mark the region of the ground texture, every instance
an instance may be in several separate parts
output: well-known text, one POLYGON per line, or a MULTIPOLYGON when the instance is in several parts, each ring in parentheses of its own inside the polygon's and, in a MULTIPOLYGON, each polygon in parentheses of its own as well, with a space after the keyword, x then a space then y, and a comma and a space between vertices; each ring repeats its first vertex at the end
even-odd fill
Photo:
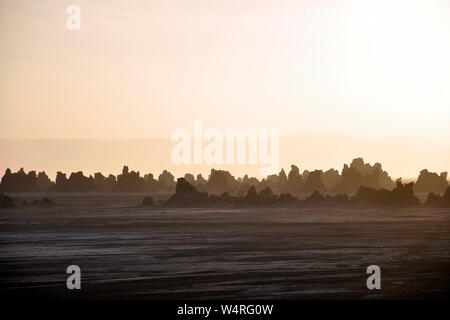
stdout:
POLYGON ((10 297, 78 299, 328 299, 450 299, 450 209, 396 208, 372 209, 306 208, 145 208, 136 206, 144 196, 137 194, 70 194, 66 195, 47 195, 56 202, 50 207, 29 207, 0 210, 0 294, 10 297), (81 268, 81 290, 67 290, 66 285, 66 267, 73 264, 81 268), (381 269, 381 290, 368 290, 366 286, 366 267, 377 264, 381 269))

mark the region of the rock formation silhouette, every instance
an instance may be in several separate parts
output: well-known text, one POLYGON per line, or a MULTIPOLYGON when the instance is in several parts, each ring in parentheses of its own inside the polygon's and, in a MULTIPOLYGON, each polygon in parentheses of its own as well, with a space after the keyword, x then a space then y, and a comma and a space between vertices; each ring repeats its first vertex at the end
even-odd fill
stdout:
POLYGON ((98 172, 94 174, 94 182, 95 186, 98 191, 110 192, 114 190, 117 186, 117 181, 115 176, 111 174, 107 177, 103 176, 103 174, 99 172, 98 172))
POLYGON ((322 170, 315 170, 311 172, 310 172, 305 180, 302 190, 304 192, 310 193, 311 192, 317 191, 322 192, 326 192, 327 190, 321 178, 323 173, 322 170))
POLYGON ((419 205, 420 201, 414 194, 413 187, 414 183, 402 184, 400 179, 396 181, 396 187, 390 191, 386 189, 377 189, 361 186, 355 195, 352 199, 355 202, 372 204, 379 205, 419 205))
POLYGON ((9 168, 5 172, 4 177, 3 175, 0 186, 0 191, 5 192, 30 192, 38 190, 36 184, 37 180, 36 171, 30 171, 27 175, 22 167, 18 172, 14 173, 13 174, 9 168))
POLYGON ((145 183, 143 178, 141 177, 139 172, 131 171, 130 173, 128 166, 124 166, 121 174, 117 175, 117 185, 114 191, 125 192, 145 192, 145 183))
POLYGON ((288 182, 287 189, 289 193, 296 194, 302 192, 302 188, 304 183, 303 178, 300 174, 299 172, 299 168, 295 165, 291 165, 291 169, 288 175, 288 182))
POLYGON ((200 192, 193 186, 188 183, 184 178, 179 178, 177 181, 175 192, 166 202, 165 204, 170 206, 171 205, 183 206, 196 205, 202 205, 208 203, 208 194, 200 192))
MULTIPOLYGON (((292 206, 349 206, 353 205, 414 206, 420 205, 419 199, 413 195, 413 183, 403 184, 399 179, 396 183, 396 187, 392 190, 382 189, 377 189, 361 186, 352 198, 345 194, 325 195, 316 190, 302 201, 288 193, 274 194, 270 188, 266 187, 258 192, 255 186, 250 186, 245 196, 232 196, 227 192, 220 195, 213 194, 209 195, 205 192, 200 192, 183 178, 179 178, 177 182, 175 194, 164 204, 172 206, 191 206, 204 205, 227 204, 237 204, 247 206, 283 206, 287 205, 292 206)), ((450 187, 444 198, 447 202, 450 197, 450 187)))
POLYGON ((175 186, 175 182, 174 177, 169 171, 165 170, 159 175, 158 179, 159 187, 159 188, 165 190, 173 190, 175 186))
POLYGON ((218 170, 212 169, 209 177, 205 185, 205 189, 210 193, 221 194, 225 192, 231 193, 235 192, 238 188, 238 184, 234 177, 227 171, 222 170, 218 170))
MULTIPOLYGON (((362 158, 354 158, 350 165, 344 164, 341 174, 336 170, 332 169, 326 171, 318 170, 304 170, 301 174, 298 166, 292 164, 288 175, 283 169, 277 174, 272 174, 261 180, 245 175, 241 178, 235 178, 229 171, 212 169, 207 180, 199 173, 195 179, 193 174, 188 173, 184 174, 184 180, 200 192, 217 195, 215 201, 241 201, 240 197, 246 197, 249 191, 254 192, 258 195, 264 190, 264 197, 274 200, 268 193, 269 188, 274 195, 283 195, 283 199, 303 198, 317 191, 322 194, 354 194, 362 187, 368 188, 360 192, 359 196, 363 197, 365 192, 372 189, 390 191, 398 187, 378 162, 373 165, 365 163, 362 158)), ((80 171, 71 173, 68 179, 65 173, 57 172, 55 182, 51 181, 45 172, 40 172, 37 176, 35 171, 25 172, 23 168, 14 174, 7 168, 0 184, 0 192, 4 193, 49 191, 64 192, 140 192, 145 193, 152 192, 173 192, 176 187, 175 178, 169 171, 165 170, 155 179, 152 173, 147 173, 142 177, 138 171, 130 171, 128 167, 124 166, 121 173, 116 177, 110 173, 106 178, 101 172, 94 173, 94 177, 85 175, 80 171)), ((415 192, 442 194, 448 186, 447 173, 443 172, 439 175, 424 169, 420 173, 414 188, 415 192)), ((329 203, 335 201, 325 197, 329 203)), ((430 194, 430 201, 435 198, 430 194)))
POLYGON ((141 203, 141 206, 147 207, 152 206, 154 206, 154 201, 153 197, 149 196, 146 196, 141 203))
POLYGON ((448 185, 447 176, 447 172, 443 172, 439 175, 434 172, 429 172, 426 168, 420 172, 420 173, 414 188, 415 192, 422 192, 444 193, 448 185))
POLYGON ((443 195, 441 196, 438 194, 432 193, 432 192, 428 194, 425 204, 427 206, 440 207, 444 207, 449 208, 450 206, 450 186, 448 186, 445 191, 443 195))
POLYGON ((330 195, 324 195, 318 191, 315 191, 310 195, 303 201, 304 205, 309 206, 338 206, 349 205, 350 203, 350 198, 345 194, 338 194, 334 196, 330 195))
POLYGON ((97 191, 94 180, 92 176, 87 177, 82 174, 84 173, 80 171, 78 172, 74 172, 70 174, 69 179, 67 179, 66 175, 61 172, 57 172, 57 174, 54 187, 53 186, 53 191, 62 192, 88 192, 97 191))
POLYGON ((338 170, 332 169, 330 169, 326 171, 321 175, 321 178, 327 190, 334 190, 337 184, 338 185, 341 181, 341 177, 338 170))
POLYGON ((0 193, 0 208, 10 208, 15 206, 15 202, 13 198, 7 195, 5 195, 0 193))
POLYGON ((53 187, 54 183, 52 182, 44 171, 40 172, 39 172, 37 177, 36 184, 36 189, 40 191, 43 191, 48 190, 53 187))
POLYGON ((0 194, 0 207, 1 209, 12 208, 22 206, 49 206, 53 204, 53 200, 50 199, 46 197, 40 199, 34 199, 30 202, 27 202, 26 198, 17 197, 19 198, 14 198, 10 196, 4 194, 0 194))
POLYGON ((345 163, 341 176, 340 182, 336 185, 335 190, 339 192, 352 193, 356 192, 360 186, 378 189, 383 189, 392 190, 395 186, 392 180, 387 173, 388 172, 382 170, 381 164, 375 163, 372 167, 369 163, 365 164, 362 158, 355 158, 349 166, 345 163))

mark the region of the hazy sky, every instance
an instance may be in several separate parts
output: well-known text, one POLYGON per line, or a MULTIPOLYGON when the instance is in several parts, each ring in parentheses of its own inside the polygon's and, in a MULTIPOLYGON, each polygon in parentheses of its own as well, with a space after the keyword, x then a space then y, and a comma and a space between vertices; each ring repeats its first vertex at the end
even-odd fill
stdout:
POLYGON ((93 1, 10 1, 0 0, 0 36, 2 40, 0 55, 0 93, 1 113, 0 138, 132 138, 169 136, 176 127, 191 128, 193 119, 203 120, 205 126, 223 128, 279 128, 282 134, 303 133, 341 133, 356 137, 415 136, 437 139, 450 144, 450 1, 391 1, 320 1, 211 0, 93 1), (75 3, 81 7, 81 31, 69 31, 66 27, 66 7, 75 3))
MULTIPOLYGON (((310 134, 344 135, 353 139, 397 139, 398 144, 408 144, 404 149, 377 149, 381 140, 365 146, 369 155, 378 152, 370 161, 388 162, 393 174, 415 176, 421 168, 433 163, 436 170, 448 169, 450 152, 450 0, 379 0, 375 1, 327 0, 290 1, 254 0, 104 0, 38 1, 0 0, 0 139, 123 139, 167 137, 177 128, 192 129, 193 120, 202 120, 206 128, 258 128, 279 129, 281 135, 310 134), (69 31, 66 26, 67 8, 71 3, 81 7, 81 30, 69 31), (428 145, 432 141, 435 152, 419 152, 428 145), (413 156, 416 162, 407 168, 402 164, 413 156), (411 139, 417 139, 416 149, 411 149, 411 139)), ((309 162, 314 165, 313 152, 318 152, 334 166, 367 153, 356 148, 336 157, 322 152, 342 140, 333 138, 307 148, 309 162)), ((2 166, 20 167, 25 163, 34 165, 14 148, 3 150, 2 166)), ((281 150, 287 156, 281 163, 302 163, 302 150, 291 153, 281 150)), ((132 163, 138 155, 129 153, 113 167, 120 170, 120 163, 132 163)), ((51 168, 65 165, 53 162, 51 168)), ((157 155, 163 159, 169 154, 157 155)))

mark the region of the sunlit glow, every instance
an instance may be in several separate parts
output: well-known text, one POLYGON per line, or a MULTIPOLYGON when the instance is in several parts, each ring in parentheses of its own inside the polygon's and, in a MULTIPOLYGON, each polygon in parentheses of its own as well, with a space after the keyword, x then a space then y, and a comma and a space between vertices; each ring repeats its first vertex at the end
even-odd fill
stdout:
POLYGON ((217 128, 272 128, 280 130, 281 135, 304 134, 343 134, 356 138, 417 137, 433 140, 445 145, 450 145, 450 4, 448 0, 384 0, 380 1, 340 0, 299 1, 235 0, 109 1, 107 6, 100 2, 84 0, 77 1, 82 13, 82 26, 80 31, 68 31, 65 24, 67 3, 58 1, 19 1, 5 0, 0 3, 0 35, 3 41, 0 56, 0 138, 122 138, 169 137, 174 129, 188 126, 199 118, 206 126, 217 128))

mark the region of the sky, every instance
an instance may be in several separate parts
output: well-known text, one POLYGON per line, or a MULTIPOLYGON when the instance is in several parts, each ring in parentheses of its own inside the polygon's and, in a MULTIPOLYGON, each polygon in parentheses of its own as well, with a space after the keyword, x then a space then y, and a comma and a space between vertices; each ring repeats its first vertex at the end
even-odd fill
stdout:
MULTIPOLYGON (((230 0, 162 0, 142 1, 130 0, 48 1, 0 0, 0 36, 2 43, 0 54, 0 139, 123 139, 168 138, 176 128, 192 128, 193 120, 200 120, 209 128, 258 128, 279 129, 282 135, 343 135, 352 139, 367 139, 367 143, 379 139, 417 139, 419 148, 433 142, 443 159, 450 157, 450 0, 384 0, 376 1, 326 0, 308 1, 230 0), (81 30, 68 30, 66 7, 76 3, 81 9, 81 30)), ((421 154, 420 159, 424 164, 435 160, 433 154, 421 154)), ((16 155, 8 157, 14 150, 4 150, 4 158, 17 160, 16 155)), ((390 155, 379 153, 380 163, 390 155)), ((449 169, 441 162, 436 169, 449 169)), ((392 168, 401 171, 400 162, 392 168)), ((358 156, 349 152, 348 159, 358 156)))

